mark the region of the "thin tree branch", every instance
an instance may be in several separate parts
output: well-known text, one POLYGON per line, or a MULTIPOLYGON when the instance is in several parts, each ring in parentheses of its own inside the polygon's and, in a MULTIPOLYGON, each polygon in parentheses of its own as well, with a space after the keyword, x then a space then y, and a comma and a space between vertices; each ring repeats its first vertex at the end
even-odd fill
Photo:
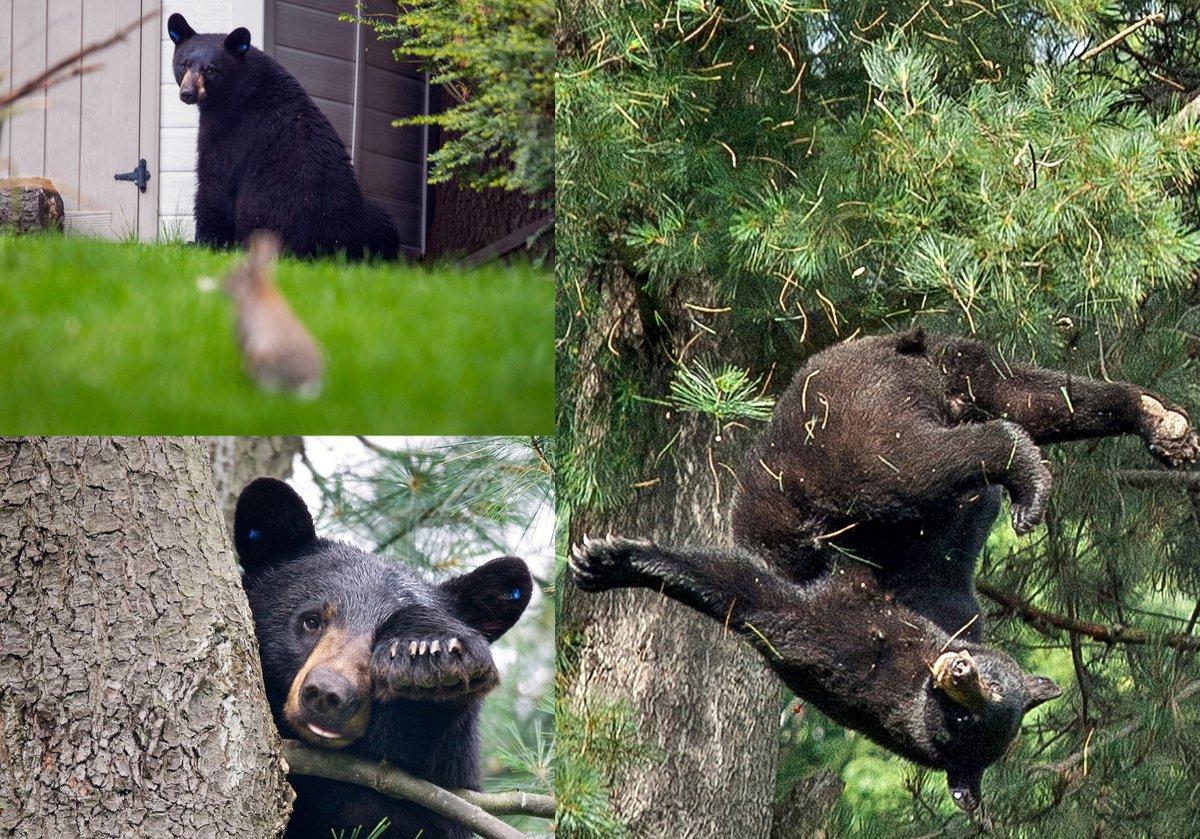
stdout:
POLYGON ((545 456, 536 436, 529 437, 529 445, 542 465, 545 471, 548 475, 555 476, 555 471, 545 456))
POLYGON ((394 798, 409 800, 467 827, 487 839, 526 839, 524 834, 499 819, 495 815, 527 815, 545 818, 554 818, 554 797, 520 792, 490 794, 467 790, 448 791, 429 782, 415 777, 398 768, 344 753, 313 749, 296 740, 283 740, 282 750, 290 774, 309 775, 347 782, 366 787, 394 798))
POLYGON ((1080 61, 1088 61, 1126 38, 1148 24, 1162 22, 1165 18, 1165 13, 1157 12, 1148 15, 1125 28, 1097 46, 1087 51, 1080 57, 1080 61))
POLYGON ((1003 592, 984 582, 976 582, 976 590, 1000 604, 1030 625, 1040 629, 1057 628, 1084 635, 1107 644, 1119 643, 1135 645, 1156 644, 1183 650, 1200 650, 1200 637, 1177 633, 1150 633, 1146 631, 1119 625, 1109 626, 1078 620, 1046 611, 1033 606, 1010 594, 1003 592))
POLYGON ((366 437, 360 435, 355 438, 365 447, 376 454, 386 458, 395 453, 373 442, 366 437))
POLYGON ((93 43, 80 49, 59 61, 41 73, 10 92, 0 96, 0 109, 3 109, 20 99, 40 89, 46 89, 73 76, 95 69, 99 65, 91 65, 79 68, 74 68, 64 76, 58 77, 60 73, 85 57, 108 48, 141 26, 148 20, 158 15, 159 11, 152 11, 124 27, 105 40, 93 43))

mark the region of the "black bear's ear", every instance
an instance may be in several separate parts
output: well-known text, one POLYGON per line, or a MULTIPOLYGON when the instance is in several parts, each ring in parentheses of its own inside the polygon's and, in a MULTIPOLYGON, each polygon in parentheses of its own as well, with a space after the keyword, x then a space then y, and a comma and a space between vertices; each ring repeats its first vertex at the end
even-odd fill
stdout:
POLYGON ((171 40, 177 45, 182 43, 191 37, 196 34, 182 14, 175 13, 170 16, 168 23, 168 34, 171 40))
POLYGON ((226 38, 224 44, 225 49, 240 55, 246 53, 250 46, 251 36, 249 30, 243 27, 239 27, 230 33, 226 38))
POLYGON ((899 333, 896 337, 897 352, 906 355, 920 355, 926 351, 926 336, 923 327, 918 326, 904 333, 899 333))
POLYGON ((969 812, 975 810, 979 805, 982 798, 981 787, 983 770, 980 766, 967 769, 953 769, 947 770, 947 781, 953 802, 962 809, 969 812))
POLYGON ((280 556, 285 556, 316 542, 315 527, 311 516, 301 497, 287 484, 277 479, 264 477, 254 480, 243 489, 236 506, 234 527, 235 545, 242 564, 247 569, 280 556))
POLYGON ((1045 676, 1027 675, 1024 678, 1024 690, 1027 698, 1022 713, 1025 713, 1046 702, 1056 698, 1062 694, 1062 689, 1052 680, 1045 676))
POLYGON ((439 588, 449 599, 449 611, 465 623, 478 631, 491 642, 503 635, 518 619, 528 604, 532 589, 532 578, 524 561, 516 557, 507 556, 491 560, 473 571, 440 584, 439 588))

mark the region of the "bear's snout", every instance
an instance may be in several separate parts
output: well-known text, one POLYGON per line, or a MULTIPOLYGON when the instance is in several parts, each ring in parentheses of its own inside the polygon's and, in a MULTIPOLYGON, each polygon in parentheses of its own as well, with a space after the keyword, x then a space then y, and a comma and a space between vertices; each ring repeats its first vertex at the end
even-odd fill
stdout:
POLYGON ((335 730, 340 730, 354 715, 359 709, 365 698, 353 682, 333 670, 322 668, 310 671, 300 691, 300 704, 302 709, 318 718, 328 721, 335 730))
POLYGON ((192 105, 205 100, 206 93, 203 75, 195 70, 188 69, 184 73, 180 82, 180 99, 186 104, 192 105))
POLYGON ((348 632, 343 628, 335 626, 327 629, 294 679, 284 706, 284 715, 289 725, 298 735, 311 744, 322 748, 339 749, 352 744, 366 732, 371 716, 371 682, 368 668, 371 650, 369 637, 348 632))

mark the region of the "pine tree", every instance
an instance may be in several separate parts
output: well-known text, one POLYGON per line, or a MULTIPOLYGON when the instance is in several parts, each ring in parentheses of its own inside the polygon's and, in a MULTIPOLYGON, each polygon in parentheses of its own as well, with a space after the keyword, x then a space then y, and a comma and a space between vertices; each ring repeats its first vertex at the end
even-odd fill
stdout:
MULTIPOLYGON (((806 357, 837 340, 911 326, 977 336, 1011 359, 1142 384, 1200 412, 1200 296, 1196 188, 1200 128, 1186 103, 1200 83, 1200 31, 1194 7, 1112 2, 869 2, 569 0, 560 6, 556 155, 558 193, 560 550, 585 535, 613 532, 676 543, 723 539, 739 454, 756 432, 763 401, 779 393, 806 357), (757 387, 731 387, 730 365, 757 387)), ((561 580, 559 812, 576 814, 565 836, 653 835, 647 803, 690 802, 726 782, 726 797, 747 796, 739 781, 768 771, 782 800, 795 781, 831 769, 846 787, 825 820, 829 835, 972 835, 988 822, 1001 836, 1195 835, 1200 676, 1194 640, 1200 605, 1200 477, 1149 471, 1137 441, 1116 440, 1050 451, 1056 482, 1048 526, 1023 540, 997 527, 978 569, 991 641, 1069 688, 1030 720, 1010 756, 988 774, 987 811, 972 819, 949 806, 939 778, 914 768, 767 688, 749 705, 730 710, 729 685, 711 670, 750 657, 748 649, 708 638, 697 619, 634 594, 589 598, 561 580), (627 666, 688 697, 692 729, 656 734, 654 694, 631 675, 596 692, 596 674, 627 666), (691 761, 672 751, 717 729, 722 760, 691 761), (678 650, 646 649, 640 637, 613 636, 614 628, 678 640, 678 650)), ((711 803, 727 835, 760 835, 745 827, 770 818, 771 794, 744 808, 711 803)))

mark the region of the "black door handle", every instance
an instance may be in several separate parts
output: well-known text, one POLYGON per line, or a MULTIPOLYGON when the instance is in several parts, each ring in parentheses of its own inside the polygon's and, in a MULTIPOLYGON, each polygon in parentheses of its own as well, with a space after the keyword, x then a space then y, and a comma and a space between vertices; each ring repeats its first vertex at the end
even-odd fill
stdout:
POLYGON ((147 187, 147 183, 151 176, 147 168, 145 159, 140 159, 137 167, 132 172, 117 174, 114 175, 114 180, 123 181, 132 181, 136 184, 140 191, 144 193, 147 187))

